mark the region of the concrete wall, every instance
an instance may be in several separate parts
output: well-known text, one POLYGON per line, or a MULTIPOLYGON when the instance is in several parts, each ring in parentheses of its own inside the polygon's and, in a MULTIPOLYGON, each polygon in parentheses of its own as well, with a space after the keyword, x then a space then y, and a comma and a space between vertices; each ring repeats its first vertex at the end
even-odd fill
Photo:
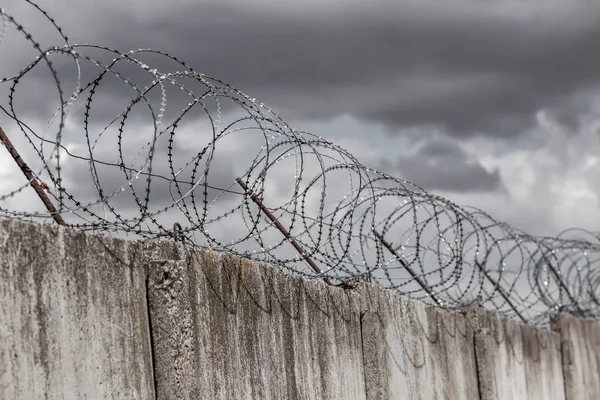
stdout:
POLYGON ((151 321, 156 349, 157 392, 163 399, 196 398, 225 399, 365 399, 365 390, 361 340, 360 316, 355 305, 358 295, 313 282, 285 276, 273 268, 261 267, 250 262, 208 250, 184 255, 181 260, 156 263, 149 276, 149 298, 151 321))
POLYGON ((480 399, 485 400, 491 399, 506 400, 518 399, 545 400, 565 400, 565 392, 561 358, 561 342, 558 334, 503 318, 485 310, 479 309, 469 312, 471 324, 475 329, 475 350, 477 361, 480 392, 480 399))
POLYGON ((562 359, 566 393, 567 399, 594 400, 600 399, 600 321, 576 318, 568 315, 560 315, 553 322, 553 329, 559 332, 562 343, 562 359))
POLYGON ((600 322, 559 315, 553 323, 556 333, 517 323, 482 310, 454 313, 424 305, 388 290, 365 284, 354 290, 344 290, 298 277, 285 276, 279 269, 209 250, 195 250, 167 241, 150 240, 136 243, 96 236, 89 236, 62 229, 0 218, 0 398, 5 399, 253 399, 600 399, 600 322))
POLYGON ((363 341, 368 399, 478 399, 477 373, 473 343, 473 330, 463 315, 450 313, 401 296, 397 293, 371 286, 364 286, 362 290, 367 308, 363 316, 363 341))
POLYGON ((152 399, 154 394, 146 300, 145 273, 134 265, 135 254, 130 243, 73 233, 53 227, 0 219, 0 399, 152 399))

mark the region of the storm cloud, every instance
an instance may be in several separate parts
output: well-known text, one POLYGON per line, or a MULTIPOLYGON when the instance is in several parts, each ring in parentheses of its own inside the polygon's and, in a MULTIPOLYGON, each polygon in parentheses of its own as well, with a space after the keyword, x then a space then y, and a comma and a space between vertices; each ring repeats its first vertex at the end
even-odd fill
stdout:
POLYGON ((502 183, 498 170, 488 171, 455 142, 449 139, 437 137, 426 141, 420 145, 415 153, 399 158, 395 164, 388 162, 383 163, 381 169, 395 172, 409 181, 416 182, 426 190, 436 190, 462 192, 494 191, 502 188, 502 183))
MULTIPOLYGON (((384 1, 367 2, 332 0, 319 4, 312 1, 287 2, 227 0, 208 2, 132 0, 127 2, 53 1, 38 2, 66 32, 71 43, 98 43, 124 52, 148 47, 172 54, 197 71, 216 77, 267 104, 293 126, 307 124, 318 128, 345 117, 349 126, 335 135, 338 139, 355 145, 358 159, 368 149, 373 165, 412 181, 426 189, 460 195, 460 199, 485 208, 484 196, 501 192, 514 208, 514 215, 502 214, 513 222, 526 214, 528 226, 541 219, 567 222, 584 195, 588 212, 598 209, 598 189, 592 177, 599 166, 594 154, 599 145, 585 142, 597 136, 600 89, 600 59, 595 50, 600 38, 600 4, 574 0, 553 0, 542 2, 456 0, 384 1), (536 218, 524 204, 534 191, 539 194, 536 218), (565 157, 560 146, 580 149, 578 157, 565 157), (551 126, 539 121, 542 112, 552 117, 551 126), (569 191, 554 189, 568 182, 569 191), (555 126, 560 132, 549 138, 555 126)), ((47 70, 40 66, 22 81, 15 97, 20 115, 43 124, 58 107, 55 85, 47 70)), ((106 77, 97 93, 89 118, 98 126, 111 120, 138 95, 132 87, 118 79, 106 77)), ((23 0, 9 0, 2 6, 31 32, 42 47, 63 44, 54 28, 23 0)), ((30 62, 37 53, 20 36, 10 27, 0 52, 9 55, 0 75, 11 74, 30 62)), ((175 86, 168 86, 166 119, 173 118, 193 99, 175 86)), ((77 72, 68 56, 53 58, 67 96, 74 87, 77 72)), ((163 56, 147 53, 138 58, 165 74, 187 68, 163 56)), ((140 88, 154 78, 145 70, 125 61, 117 69, 140 88)), ((132 114, 128 120, 131 131, 152 125, 147 109, 132 114)), ((80 128, 85 112, 85 95, 73 105, 71 117, 80 128)), ((81 52, 108 62, 114 55, 107 51, 79 48, 81 52)), ((93 79, 100 69, 84 62, 83 83, 93 79)), ((149 96, 155 111, 160 107, 161 97, 157 87, 149 96)), ((235 174, 224 163, 219 181, 230 181, 235 174)), ((206 88, 181 79, 199 97, 206 88)), ((6 105, 8 88, 0 85, 0 104, 6 105)), ((235 111, 239 103, 222 104, 222 112, 235 111)), ((574 223, 589 223, 590 218, 579 217, 574 223)), ((83 179, 83 174, 73 172, 68 178, 83 179)), ((206 117, 200 110, 188 119, 206 117)), ((233 169, 244 171, 239 161, 233 169)), ((328 131, 314 132, 327 137, 328 131)))
POLYGON ((567 122, 575 122, 580 108, 572 106, 583 93, 598 87, 600 60, 595 48, 600 39, 600 6, 574 1, 533 2, 526 4, 511 2, 450 1, 441 5, 438 1, 398 2, 379 1, 366 7, 357 2, 342 3, 333 1, 322 7, 302 2, 289 9, 276 2, 254 2, 250 5, 235 1, 223 1, 211 3, 170 2, 168 8, 157 1, 153 8, 134 0, 127 5, 107 3, 89 8, 80 3, 67 9, 54 2, 46 5, 67 30, 76 32, 74 41, 89 39, 125 51, 138 48, 157 48, 179 57, 200 72, 215 76, 278 107, 281 114, 288 118, 326 119, 344 113, 387 125, 393 134, 401 128, 418 125, 435 126, 456 137, 476 135, 519 136, 533 121, 533 114, 540 108, 552 109, 567 122), (103 18, 95 18, 101 11, 103 18))

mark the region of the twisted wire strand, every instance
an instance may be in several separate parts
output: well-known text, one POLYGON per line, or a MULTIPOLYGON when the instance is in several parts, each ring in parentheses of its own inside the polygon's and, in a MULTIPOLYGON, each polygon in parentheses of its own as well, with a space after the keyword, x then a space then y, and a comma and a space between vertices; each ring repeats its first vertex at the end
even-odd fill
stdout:
MULTIPOLYGON (((555 237, 535 237, 496 220, 480 209, 461 207, 414 184, 362 165, 352 154, 332 142, 311 133, 295 130, 265 105, 217 79, 194 71, 188 64, 167 53, 146 48, 123 52, 96 44, 72 44, 54 20, 34 2, 25 0, 59 34, 61 45, 44 47, 4 9, 0 10, 0 44, 11 33, 22 36, 38 55, 13 75, 0 78, 0 88, 7 95, 0 106, 11 127, 4 127, 24 154, 35 180, 44 183, 50 198, 71 229, 143 237, 172 237, 278 265, 291 273, 323 278, 330 282, 369 281, 449 309, 481 306, 536 324, 547 325, 549 313, 561 311, 587 317, 600 316, 600 234, 577 229, 568 230, 555 237), (34 126, 28 102, 41 95, 53 107, 44 127, 34 126), (29 90, 22 83, 38 79, 42 69, 55 89, 54 97, 29 90), (294 241, 302 254, 289 245, 294 241), (74 88, 71 94, 65 89, 66 84, 74 88)), ((16 218, 50 219, 52 214, 28 203, 22 210, 21 200, 32 182, 26 181, 14 187, 0 187, 0 215, 16 218)))

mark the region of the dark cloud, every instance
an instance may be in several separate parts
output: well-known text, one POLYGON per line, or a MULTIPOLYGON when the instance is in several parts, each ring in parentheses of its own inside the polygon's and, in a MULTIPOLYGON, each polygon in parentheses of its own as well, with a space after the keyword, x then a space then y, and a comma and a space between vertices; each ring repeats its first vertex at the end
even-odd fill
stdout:
POLYGON ((489 172, 463 150, 457 143, 450 139, 438 137, 428 140, 418 148, 416 153, 401 157, 393 164, 389 162, 384 162, 381 169, 399 174, 408 180, 417 184, 427 190, 438 190, 456 192, 476 192, 493 191, 504 188, 498 170, 489 172))
MULTIPOLYGON (((172 8, 169 16, 158 15, 130 25, 131 21, 121 21, 129 32, 141 32, 137 35, 126 34, 122 29, 98 30, 107 41, 129 48, 151 44, 179 56, 200 71, 222 78, 273 104, 278 104, 286 115, 326 117, 345 112, 395 127, 419 124, 438 125, 459 136, 477 132, 518 135, 537 109, 544 107, 568 114, 568 98, 582 89, 597 85, 600 60, 594 51, 600 37, 600 24, 571 27, 582 22, 570 15, 565 16, 566 23, 556 25, 554 30, 548 29, 548 22, 513 19, 495 19, 475 14, 472 18, 460 18, 448 11, 447 20, 443 14, 429 18, 427 8, 403 14, 400 6, 396 11, 397 19, 371 13, 367 18, 347 13, 344 20, 295 18, 291 15, 273 15, 267 12, 244 13, 238 8, 221 3, 217 5, 172 8), (171 26, 177 20, 177 30, 171 26)), ((590 7, 589 14, 599 9, 590 7)))
MULTIPOLYGON (((41 2, 69 32, 73 43, 88 40, 124 50, 150 47, 176 55, 197 70, 222 79, 275 107, 286 118, 328 118, 345 112, 395 128, 418 125, 438 126, 457 136, 492 134, 508 137, 519 135, 530 122, 535 111, 541 108, 553 109, 564 122, 573 122, 582 109, 573 99, 581 91, 598 86, 600 58, 594 49, 600 38, 600 7, 575 1, 571 3, 557 2, 554 10, 541 4, 523 5, 517 11, 498 3, 483 5, 478 2, 460 1, 443 6, 426 1, 418 4, 382 1, 369 7, 352 2, 319 10, 300 3, 287 11, 276 3, 258 2, 250 6, 232 0, 212 3, 174 3, 168 7, 138 9, 134 6, 82 5, 68 9, 41 2), (96 18, 95 9, 103 11, 103 18, 96 18)), ((155 59, 155 67, 168 70, 179 68, 165 59, 155 59)))
MULTIPOLYGON (((535 149, 546 137, 522 135, 531 125, 535 112, 544 108, 575 137, 582 113, 598 93, 600 58, 594 51, 600 37, 599 4, 574 0, 551 0, 552 6, 545 2, 485 2, 478 0, 363 1, 333 0, 317 5, 307 1, 290 2, 231 0, 208 2, 133 0, 127 2, 103 1, 60 2, 43 0, 39 2, 63 28, 72 43, 96 43, 125 51, 141 48, 160 49, 180 58, 197 71, 217 77, 272 107, 276 112, 295 123, 349 115, 362 124, 384 125, 390 134, 408 135, 403 128, 411 127, 411 141, 423 142, 416 154, 399 157, 381 169, 401 175, 426 189, 441 190, 454 194, 477 192, 477 197, 504 189, 498 171, 488 171, 453 141, 476 135, 506 139, 493 148, 508 152, 525 143, 535 149), (448 133, 448 141, 438 137, 440 129, 448 133), (428 126, 434 134, 422 135, 428 126)), ((18 110, 28 123, 42 126, 59 106, 54 83, 46 67, 40 66, 22 80, 15 96, 18 110)), ((90 115, 94 136, 137 96, 133 88, 114 77, 105 79, 95 94, 90 115)), ((63 44, 53 28, 22 0, 6 0, 2 6, 11 14, 14 8, 18 18, 43 46, 63 44)), ((3 74, 17 71, 37 54, 29 44, 26 52, 10 41, 16 35, 13 28, 0 46, 3 74)), ((78 168, 73 163, 64 176, 79 199, 97 196, 86 167, 78 168)), ((214 169, 216 186, 229 184, 248 167, 245 160, 226 159, 214 169)), ((192 98, 174 86, 167 88, 167 112, 162 128, 168 126, 192 98)), ((76 68, 68 57, 52 57, 67 97, 74 88, 76 68)), ((140 103, 127 118, 127 135, 153 127, 147 108, 140 103)), ((186 69, 166 57, 147 53, 135 55, 141 61, 165 73, 186 69)), ((118 71, 142 89, 153 78, 141 67, 125 62, 119 64, 118 71)), ((106 190, 120 187, 125 182, 123 173, 114 167, 100 172, 106 190)), ((155 206, 172 203, 167 186, 157 179, 151 189, 155 206)), ((86 91, 68 114, 80 128, 86 111, 86 91)), ((97 157, 114 158, 116 141, 105 140, 98 147, 97 157)), ((106 63, 114 56, 105 50, 79 48, 82 52, 106 63)), ((122 208, 136 213, 132 197, 124 195, 112 200, 122 208)), ((87 83, 102 70, 84 61, 83 82, 87 83)), ((181 77, 180 81, 200 97, 207 88, 181 77)), ((206 117, 204 112, 196 107, 179 126, 206 117)), ((148 95, 156 113, 161 103, 160 91, 157 87, 148 95)), ((395 138, 387 138, 378 144, 388 156, 395 138)), ((83 140, 71 129, 65 133, 64 143, 83 140)), ((220 110, 225 114, 240 105, 222 101, 220 110)), ((9 90, 0 84, 0 103, 5 105, 9 90)), ((169 175, 168 167, 164 162, 155 164, 156 171, 169 175)), ((194 153, 181 148, 182 159, 188 160, 194 153)), ((216 112, 215 103, 208 101, 211 115, 216 112)), ((143 180, 134 187, 143 195, 143 180)), ((136 142, 130 149, 135 152, 141 146, 136 142)), ((369 141, 376 137, 367 129, 369 141)))

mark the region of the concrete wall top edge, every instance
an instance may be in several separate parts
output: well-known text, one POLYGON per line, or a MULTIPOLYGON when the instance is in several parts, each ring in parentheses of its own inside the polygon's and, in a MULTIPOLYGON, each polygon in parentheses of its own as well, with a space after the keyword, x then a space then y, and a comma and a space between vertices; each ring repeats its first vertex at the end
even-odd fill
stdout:
MULTIPOLYGON (((325 290, 328 295, 338 299, 340 295, 354 297, 354 302, 359 306, 360 312, 371 311, 375 312, 391 301, 407 301, 438 312, 453 315, 464 315, 478 329, 490 328, 504 321, 513 324, 533 326, 482 308, 476 307, 460 310, 449 310, 411 298, 397 291, 365 282, 360 282, 356 289, 345 289, 329 286, 317 278, 286 273, 283 269, 271 263, 243 258, 233 253, 218 251, 208 248, 187 246, 166 238, 135 240, 111 237, 107 235, 85 233, 51 224, 44 224, 16 219, 0 217, 0 244, 3 236, 9 232, 20 235, 25 243, 30 243, 34 247, 37 240, 33 235, 55 236, 59 237, 66 236, 83 239, 89 245, 112 249, 115 257, 129 258, 128 263, 133 259, 144 259, 144 263, 134 262, 136 268, 147 268, 162 261, 175 261, 192 257, 200 257, 205 260, 212 260, 217 264, 226 262, 244 266, 252 265, 254 271, 260 271, 260 276, 267 275, 299 284, 309 290, 325 290)), ((557 315, 552 321, 551 330, 560 330, 559 318, 557 315)), ((561 314, 561 318, 586 319, 567 315, 561 314)))

